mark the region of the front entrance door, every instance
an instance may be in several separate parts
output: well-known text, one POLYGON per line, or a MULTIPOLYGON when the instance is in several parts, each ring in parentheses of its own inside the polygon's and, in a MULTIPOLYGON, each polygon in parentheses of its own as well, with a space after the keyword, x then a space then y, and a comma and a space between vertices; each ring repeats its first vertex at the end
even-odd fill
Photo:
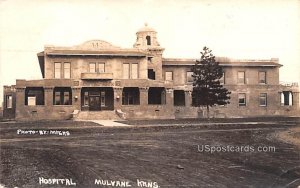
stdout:
POLYGON ((92 111, 97 111, 101 110, 100 96, 89 96, 89 110, 92 111))

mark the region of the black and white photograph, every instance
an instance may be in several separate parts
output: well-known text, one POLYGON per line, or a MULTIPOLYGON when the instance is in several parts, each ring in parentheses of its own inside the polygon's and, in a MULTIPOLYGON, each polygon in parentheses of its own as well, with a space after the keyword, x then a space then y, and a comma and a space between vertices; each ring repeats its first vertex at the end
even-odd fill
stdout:
POLYGON ((300 188, 300 0, 81 0, 0 0, 0 188, 76 187, 81 188, 120 188, 124 187, 141 188, 300 188))

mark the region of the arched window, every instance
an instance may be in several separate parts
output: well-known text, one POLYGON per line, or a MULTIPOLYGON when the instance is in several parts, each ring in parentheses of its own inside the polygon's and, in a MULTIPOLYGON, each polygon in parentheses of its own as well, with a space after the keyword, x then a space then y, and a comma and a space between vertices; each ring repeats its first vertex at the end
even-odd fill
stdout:
POLYGON ((146 36, 147 44, 147 45, 151 45, 151 37, 150 36, 146 36))

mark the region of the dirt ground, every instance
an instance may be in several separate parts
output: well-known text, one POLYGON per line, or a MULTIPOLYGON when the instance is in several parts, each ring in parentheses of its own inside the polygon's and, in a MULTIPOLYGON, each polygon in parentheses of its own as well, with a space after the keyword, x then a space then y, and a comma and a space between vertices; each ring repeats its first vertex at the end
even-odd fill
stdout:
POLYGON ((300 185, 300 145, 297 145, 300 138, 299 119, 292 118, 288 119, 284 118, 275 120, 243 121, 228 120, 224 122, 218 120, 214 122, 210 121, 184 120, 137 121, 125 122, 134 126, 130 127, 105 127, 89 122, 74 122, 70 121, 18 123, 0 123, 1 169, 0 185, 7 187, 123 187, 115 185, 100 185, 100 179, 103 184, 108 182, 119 181, 127 182, 129 187, 157 187, 178 188, 189 187, 193 188, 204 187, 259 187, 263 188, 274 187, 296 187, 300 185), (76 185, 51 184, 40 183, 40 178, 49 179, 71 179, 76 185), (94 184, 97 179, 99 184, 94 184))

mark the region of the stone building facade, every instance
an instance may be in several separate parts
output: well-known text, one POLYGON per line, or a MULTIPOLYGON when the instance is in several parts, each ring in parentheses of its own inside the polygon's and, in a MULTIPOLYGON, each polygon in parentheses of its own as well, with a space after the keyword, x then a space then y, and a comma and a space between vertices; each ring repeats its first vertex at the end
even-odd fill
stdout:
MULTIPOLYGON (((133 48, 127 49, 121 48, 101 40, 88 41, 80 45, 69 47, 45 46, 44 51, 37 54, 43 80, 16 80, 16 86, 4 86, 4 101, 3 116, 8 119, 25 120, 58 119, 68 119, 73 116, 80 119, 115 119, 119 118, 130 119, 169 118, 186 118, 203 117, 205 112, 200 108, 192 107, 192 85, 191 68, 195 63, 195 59, 181 59, 163 58, 164 49, 159 44, 157 38, 157 32, 146 25, 136 33, 137 38, 133 48)), ((263 116, 299 116, 299 90, 297 84, 283 85, 279 83, 279 70, 280 66, 278 59, 260 60, 239 60, 224 58, 217 58, 224 71, 223 77, 220 81, 231 91, 230 105, 213 107, 211 115, 215 117, 240 117, 263 116)))

